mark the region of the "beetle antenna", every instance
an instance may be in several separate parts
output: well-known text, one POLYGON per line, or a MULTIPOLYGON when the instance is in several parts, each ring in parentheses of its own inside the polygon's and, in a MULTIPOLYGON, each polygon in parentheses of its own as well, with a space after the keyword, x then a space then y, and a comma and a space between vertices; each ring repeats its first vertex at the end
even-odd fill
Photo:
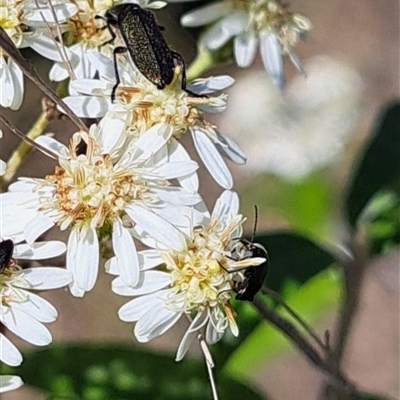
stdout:
POLYGON ((258 218, 258 209, 257 205, 254 205, 254 225, 252 235, 250 242, 253 242, 256 232, 257 228, 258 218))

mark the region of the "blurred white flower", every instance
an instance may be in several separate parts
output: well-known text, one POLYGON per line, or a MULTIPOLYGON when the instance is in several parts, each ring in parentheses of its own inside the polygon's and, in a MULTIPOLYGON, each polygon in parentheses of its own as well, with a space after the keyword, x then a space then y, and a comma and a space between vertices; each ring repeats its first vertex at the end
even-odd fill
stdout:
POLYGON ((287 5, 275 0, 225 0, 208 4, 188 12, 181 17, 182 26, 195 27, 213 23, 215 24, 207 31, 202 39, 205 45, 213 51, 220 48, 233 38, 234 54, 238 66, 245 68, 251 65, 256 55, 258 46, 265 69, 277 87, 282 90, 284 84, 283 71, 283 56, 287 54, 300 73, 304 74, 302 65, 293 49, 301 38, 312 28, 311 23, 305 16, 290 11, 287 5))
MULTIPOLYGON (((114 72, 112 68, 105 69, 103 75, 104 80, 84 80, 72 82, 72 88, 83 95, 66 97, 64 100, 78 116, 83 117, 95 118, 104 117, 99 126, 105 129, 123 130, 127 141, 142 139, 143 145, 136 144, 146 152, 154 153, 163 148, 170 154, 179 146, 183 158, 191 159, 177 141, 186 131, 191 133, 195 146, 203 162, 217 183, 225 188, 230 189, 233 184, 232 177, 224 161, 223 156, 239 164, 246 163, 246 156, 234 141, 220 133, 217 128, 205 119, 205 113, 220 113, 226 109, 226 95, 222 94, 218 96, 205 96, 226 88, 233 83, 233 79, 228 76, 222 76, 195 80, 186 88, 200 97, 192 96, 182 89, 180 79, 176 78, 171 85, 164 89, 160 90, 136 71, 126 69, 122 70, 122 64, 119 69, 121 74, 122 82, 116 90, 116 105, 110 102, 111 91, 114 85, 114 72), (106 71, 111 71, 109 76, 106 71)), ((198 182, 196 174, 188 175, 180 183, 189 190, 198 191, 198 182)))
POLYGON ((119 272, 127 285, 136 285, 139 279, 138 257, 133 239, 127 227, 136 224, 156 239, 163 240, 172 248, 180 248, 185 237, 172 224, 173 216, 185 212, 186 207, 195 205, 201 201, 199 194, 186 192, 183 188, 172 186, 168 180, 177 179, 198 169, 197 163, 190 160, 168 160, 166 156, 146 154, 140 147, 129 146, 122 153, 114 149, 120 133, 110 131, 106 132, 98 130, 94 124, 89 133, 78 132, 74 135, 68 148, 54 139, 42 136, 36 141, 58 156, 59 162, 54 175, 47 175, 45 179, 23 178, 10 186, 9 192, 0 195, 0 201, 3 201, 3 236, 18 236, 30 243, 55 224, 63 230, 70 228, 71 232, 68 240, 67 267, 74 275, 74 280, 70 287, 72 294, 76 296, 83 296, 86 291, 90 291, 96 282, 99 263, 99 245, 101 240, 112 237, 113 249, 117 257, 119 272), (19 215, 18 224, 12 219, 14 215, 19 215), (78 147, 83 145, 87 146, 84 153, 78 147))
POLYGON ((17 376, 7 375, 0 375, 0 393, 10 392, 8 391, 14 390, 22 386, 23 382, 21 378, 17 376))
MULTIPOLYGON (((139 283, 135 288, 128 287, 119 276, 112 282, 112 290, 119 295, 137 297, 121 307, 118 314, 122 320, 130 322, 137 321, 134 332, 138 342, 147 342, 164 333, 173 326, 182 315, 195 315, 179 346, 176 358, 178 360, 183 358, 193 338, 201 327, 205 327, 205 340, 211 344, 220 340, 228 327, 234 335, 238 335, 238 328, 235 321, 235 314, 230 303, 231 292, 237 283, 243 281, 243 273, 237 271, 241 268, 254 266, 265 262, 265 258, 250 258, 235 261, 236 252, 242 232, 242 225, 246 218, 238 214, 239 202, 237 194, 226 190, 217 201, 211 217, 207 215, 199 225, 194 220, 186 230, 186 238, 180 249, 170 249, 167 243, 160 242, 149 237, 144 241, 151 249, 139 252, 141 273, 139 283)), ((112 258, 107 265, 109 273, 118 274, 112 258)))
POLYGON ((245 167, 254 172, 270 172, 287 179, 300 179, 315 169, 320 168, 334 161, 339 155, 360 115, 363 84, 360 76, 355 70, 343 63, 324 57, 317 57, 307 64, 309 75, 306 80, 300 77, 295 78, 282 95, 271 85, 263 79, 262 72, 248 74, 238 81, 233 90, 229 108, 219 123, 222 129, 230 132, 234 138, 250 157, 245 167))
MULTIPOLYGON (((38 295, 38 291, 60 288, 69 284, 72 280, 72 274, 65 269, 56 267, 47 267, 23 268, 18 265, 18 260, 40 260, 55 257, 65 252, 66 248, 64 243, 56 241, 34 243, 30 246, 26 244, 18 244, 14 247, 13 241, 9 239, 0 242, 0 322, 9 330, 24 340, 36 346, 44 346, 50 344, 52 340, 51 334, 44 324, 55 321, 57 317, 57 311, 49 302, 38 295)), ((22 356, 16 346, 0 332, 0 361, 11 366, 19 366, 22 361, 22 356)))
MULTIPOLYGON (((23 1, 15 0, 0 0, 0 25, 11 39, 17 48, 23 48, 30 47, 46 58, 59 57, 58 53, 54 44, 48 35, 46 24, 42 21, 45 19, 50 26, 54 26, 55 22, 53 15, 51 11, 42 0, 27 0, 23 1)), ((24 93, 23 73, 15 62, 10 58, 5 56, 0 48, 0 105, 15 110, 19 108, 22 102, 24 93)), ((57 18, 58 22, 62 23, 70 16, 74 14, 77 10, 76 6, 68 1, 54 5, 54 11, 57 18)))

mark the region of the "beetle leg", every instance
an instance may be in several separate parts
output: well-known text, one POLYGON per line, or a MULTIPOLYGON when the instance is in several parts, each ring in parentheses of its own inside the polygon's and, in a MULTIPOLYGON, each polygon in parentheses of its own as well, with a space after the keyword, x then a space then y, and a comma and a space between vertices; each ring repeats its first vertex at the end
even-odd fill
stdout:
POLYGON ((122 54, 127 52, 129 50, 125 47, 116 47, 113 52, 114 69, 116 81, 116 83, 112 89, 111 95, 111 99, 112 103, 114 102, 115 98, 115 93, 117 88, 121 81, 120 82, 119 70, 118 72, 117 54, 122 54))

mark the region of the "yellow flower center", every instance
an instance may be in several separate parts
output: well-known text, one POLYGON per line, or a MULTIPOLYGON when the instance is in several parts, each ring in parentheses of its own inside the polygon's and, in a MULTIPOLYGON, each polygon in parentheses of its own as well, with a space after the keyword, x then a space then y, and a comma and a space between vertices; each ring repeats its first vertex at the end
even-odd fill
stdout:
POLYGON ((14 44, 18 47, 22 41, 22 33, 28 29, 22 22, 24 16, 23 7, 23 1, 5 0, 0 0, 0 25, 6 32, 9 37, 13 40, 14 44))
POLYGON ((68 20, 68 32, 65 44, 69 45, 83 42, 90 48, 96 48, 102 45, 111 38, 109 31, 105 26, 105 22, 95 16, 103 16, 105 12, 114 5, 114 1, 110 0, 93 1, 87 0, 79 0, 76 3, 79 8, 79 12, 68 20))
POLYGON ((151 201, 152 196, 148 191, 147 185, 140 175, 140 170, 136 176, 130 171, 115 167, 109 155, 100 155, 93 139, 88 137, 86 154, 77 155, 77 149, 78 141, 71 145, 70 150, 71 157, 67 160, 60 160, 61 166, 56 167, 55 175, 46 176, 46 182, 55 188, 53 196, 50 201, 42 205, 42 210, 54 210, 58 216, 57 224, 63 229, 67 228, 70 224, 82 226, 88 222, 92 227, 101 228, 107 221, 111 222, 124 213, 125 206, 134 199, 151 201))
MULTIPOLYGON (((204 307, 224 307, 229 306, 230 292, 235 281, 243 279, 242 273, 228 273, 228 265, 230 260, 228 257, 230 253, 228 247, 231 240, 231 235, 239 220, 234 219, 225 229, 221 229, 218 225, 217 221, 212 221, 206 228, 197 228, 194 232, 193 236, 187 245, 187 249, 179 252, 175 251, 166 252, 163 255, 167 270, 171 271, 172 277, 172 281, 171 286, 174 290, 175 294, 184 298, 184 311, 189 312, 193 310, 198 310, 204 307)), ((239 224, 242 222, 241 215, 239 224)))
POLYGON ((150 82, 141 79, 137 82, 135 87, 119 87, 117 91, 117 98, 118 102, 131 111, 128 123, 128 134, 135 136, 140 136, 153 126, 160 123, 164 123, 173 127, 174 131, 174 136, 178 138, 191 127, 201 124, 207 125, 200 110, 196 106, 200 104, 207 104, 210 100, 209 98, 197 97, 192 97, 186 92, 176 85, 172 84, 164 89, 160 90, 150 82))

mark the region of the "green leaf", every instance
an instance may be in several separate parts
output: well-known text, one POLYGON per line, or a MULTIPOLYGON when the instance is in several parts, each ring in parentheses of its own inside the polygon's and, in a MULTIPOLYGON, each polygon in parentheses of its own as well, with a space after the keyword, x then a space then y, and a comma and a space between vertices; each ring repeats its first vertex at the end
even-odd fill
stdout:
POLYGON ((355 227, 360 214, 374 194, 380 190, 387 188, 394 183, 399 180, 400 174, 400 103, 394 103, 387 107, 378 118, 378 124, 375 135, 371 138, 361 159, 355 173, 347 195, 346 204, 348 219, 351 225, 355 227))
POLYGON ((261 244, 267 249, 269 257, 269 272, 265 284, 268 287, 278 292, 288 289, 289 285, 295 288, 303 284, 315 275, 335 262, 333 255, 308 239, 295 233, 283 232, 274 232, 257 235, 254 241, 261 244))
POLYGON ((361 396, 362 399, 365 400, 390 400, 386 397, 382 397, 384 396, 374 394, 366 393, 362 393, 361 396))
MULTIPOLYGON (((228 375, 241 381, 250 379, 255 370, 267 361, 271 361, 274 358, 291 349, 291 344, 280 332, 267 322, 262 322, 246 339, 242 344, 232 355, 224 366, 224 370, 228 375)), ((327 310, 333 310, 338 304, 343 283, 341 272, 335 268, 328 268, 310 280, 299 290, 286 299, 287 304, 301 316, 310 326, 314 322, 322 315, 326 315, 327 310)), ((286 315, 283 311, 282 315, 286 315)))
POLYGON ((335 201, 334 190, 326 171, 318 171, 317 174, 310 175, 299 181, 293 182, 284 181, 274 176, 267 174, 258 175, 242 192, 241 209, 244 215, 248 216, 250 220, 254 212, 254 205, 257 205, 259 209, 259 214, 275 221, 285 221, 285 224, 289 223, 296 231, 311 237, 329 239, 332 233, 330 222, 330 213, 333 207, 333 202, 335 201))
MULTIPOLYGON (((21 367, 14 369, 12 372, 22 377, 25 383, 49 392, 52 399, 78 400, 146 400, 150 399, 159 400, 191 400, 212 398, 204 361, 187 359, 178 364, 169 356, 152 354, 134 349, 130 347, 108 345, 53 345, 49 348, 43 350, 28 352, 24 355, 24 362, 21 367)), ((247 387, 230 378, 221 375, 216 378, 218 383, 218 390, 222 398, 259 400, 263 398, 247 387)))

